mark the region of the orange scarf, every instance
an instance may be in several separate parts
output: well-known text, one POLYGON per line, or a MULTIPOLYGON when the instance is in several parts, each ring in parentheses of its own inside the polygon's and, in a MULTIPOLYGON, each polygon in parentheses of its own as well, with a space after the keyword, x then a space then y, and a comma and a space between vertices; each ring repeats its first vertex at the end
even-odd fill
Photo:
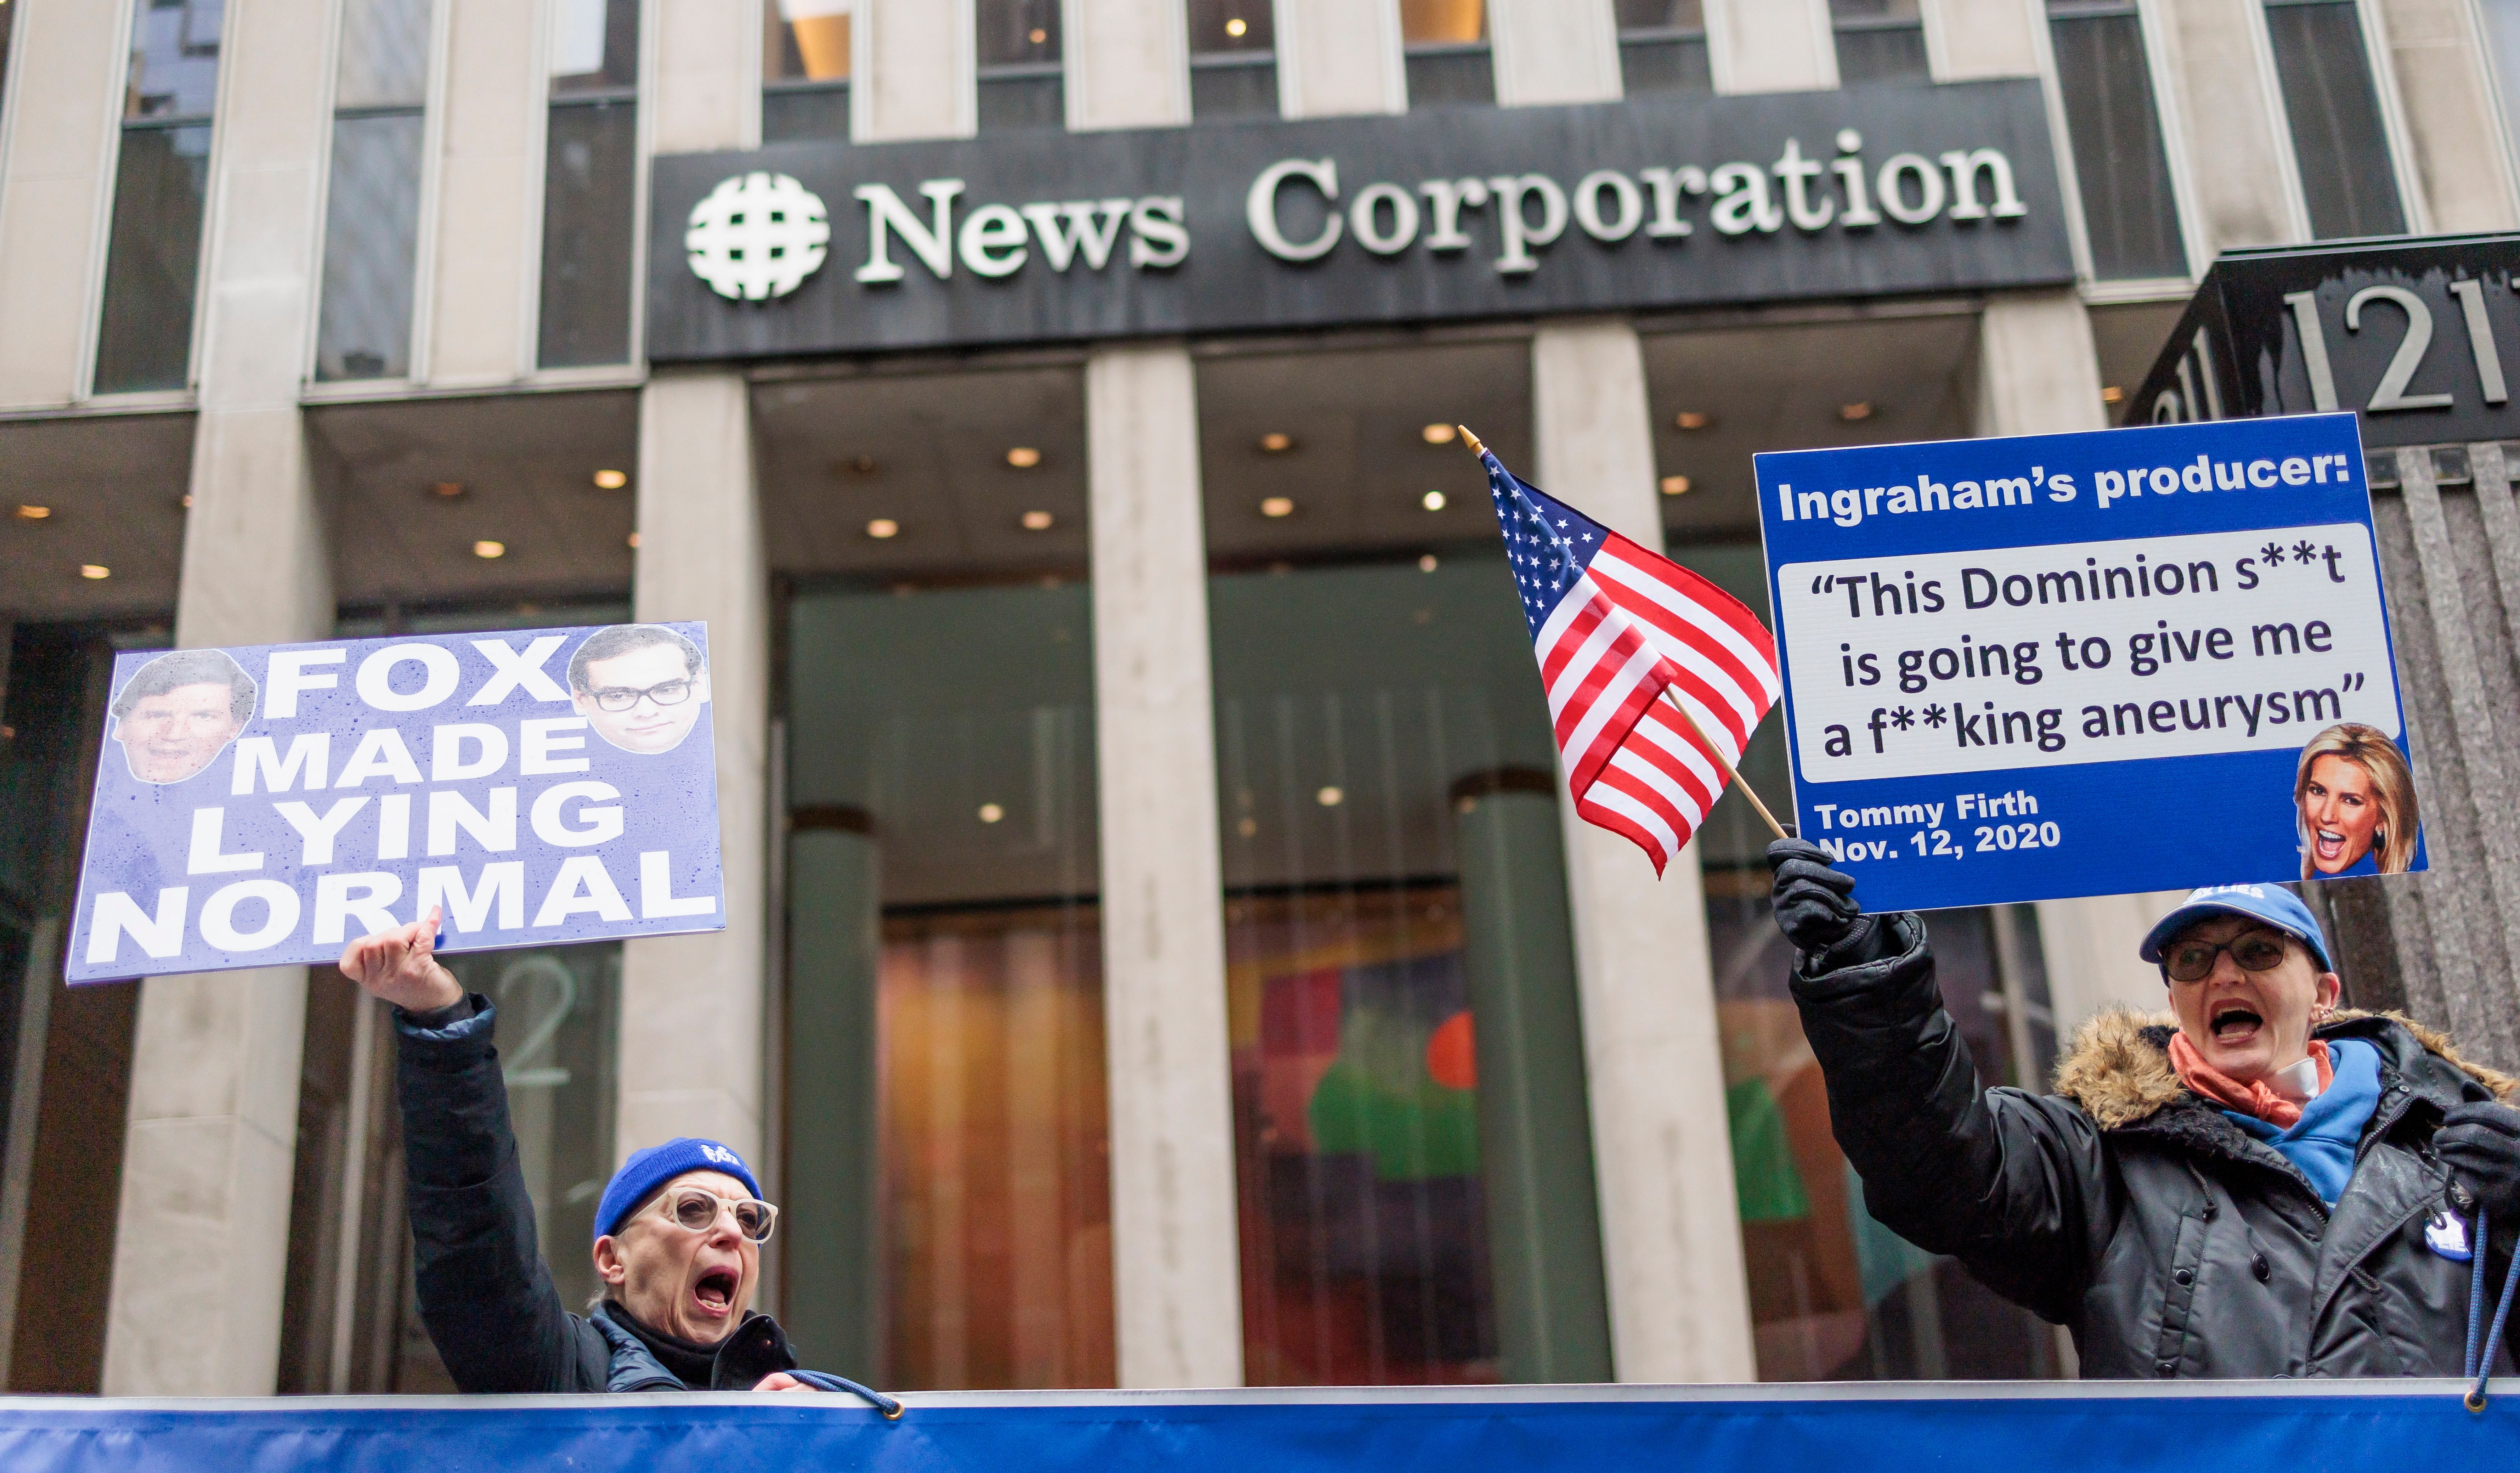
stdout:
MULTIPOLYGON (((2183 1032, 2174 1032, 2168 1051, 2175 1070, 2189 1092, 2217 1104, 2258 1118, 2281 1130, 2290 1128, 2301 1119, 2303 1104, 2285 1098, 2262 1081, 2244 1085, 2207 1064, 2183 1032)), ((2313 1040, 2308 1045, 2309 1055, 2315 1059, 2321 1094, 2332 1084, 2333 1072, 2328 1048, 2322 1041, 2313 1040)))

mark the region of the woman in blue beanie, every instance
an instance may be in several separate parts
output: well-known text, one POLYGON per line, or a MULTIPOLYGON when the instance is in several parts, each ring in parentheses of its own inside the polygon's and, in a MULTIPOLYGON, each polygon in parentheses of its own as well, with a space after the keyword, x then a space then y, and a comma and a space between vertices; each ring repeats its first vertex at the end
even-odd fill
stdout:
POLYGON ((758 1282, 759 1251, 778 1220, 740 1154, 721 1143, 684 1137, 633 1154, 611 1180, 598 1206, 592 1254, 606 1293, 582 1317, 561 1302, 539 1250, 533 1209, 520 1170, 492 1035, 496 1016, 486 997, 468 993, 432 956, 439 912, 425 920, 351 942, 338 962, 345 976, 395 1006, 400 1105, 421 1316, 454 1382, 467 1393, 532 1393, 853 1389, 802 1370, 777 1321, 748 1308, 758 1282))

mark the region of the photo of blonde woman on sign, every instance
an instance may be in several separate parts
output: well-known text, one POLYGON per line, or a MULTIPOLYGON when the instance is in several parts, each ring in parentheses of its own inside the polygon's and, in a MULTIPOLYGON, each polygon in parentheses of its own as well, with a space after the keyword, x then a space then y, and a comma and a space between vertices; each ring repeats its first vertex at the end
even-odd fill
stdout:
POLYGON ((2375 727, 2344 722, 2324 730, 2302 749, 2296 776, 2295 800, 2304 880, 2408 871, 2416 851, 2420 823, 2412 774, 2397 744, 2375 727))

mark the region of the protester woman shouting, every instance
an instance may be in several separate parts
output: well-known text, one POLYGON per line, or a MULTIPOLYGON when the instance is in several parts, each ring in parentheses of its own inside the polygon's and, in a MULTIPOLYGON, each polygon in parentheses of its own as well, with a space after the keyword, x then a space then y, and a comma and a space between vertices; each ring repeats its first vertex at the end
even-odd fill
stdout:
POLYGON ((1939 995, 1924 924, 1915 915, 1863 915, 1823 851, 1802 840, 1772 845, 1777 921, 1799 951, 1790 986, 1826 1083, 1834 1136, 1862 1179, 1870 1215, 1921 1248, 1958 1257, 1981 1282, 2073 1333, 2085 1377, 2460 1376, 2468 1327, 2472 1207, 2491 1215, 2490 1281, 2500 1283, 2520 1222, 2520 1112, 2505 1102, 2520 1082, 2460 1058, 2444 1036, 2398 1017, 2338 1010, 2339 984, 2315 918, 2295 897, 2271 884, 2199 889, 2144 937, 2139 955, 2163 968, 2170 1015, 2102 1014, 2085 1026, 2059 1068, 2053 1096, 1984 1086, 1939 995))

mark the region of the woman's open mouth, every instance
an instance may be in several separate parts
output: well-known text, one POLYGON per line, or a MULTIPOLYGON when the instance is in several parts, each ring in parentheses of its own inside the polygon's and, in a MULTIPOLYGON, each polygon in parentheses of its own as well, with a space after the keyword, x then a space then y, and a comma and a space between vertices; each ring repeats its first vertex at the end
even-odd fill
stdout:
POLYGON ((2245 1003, 2230 1003, 2217 1007, 2210 1017, 2209 1032, 2218 1044, 2234 1045, 2246 1043, 2257 1035, 2264 1023, 2262 1015, 2245 1003))
POLYGON ((2322 828, 2316 831, 2314 838, 2315 851, 2318 859, 2331 863, 2343 857, 2347 844, 2346 836, 2338 831, 2322 828))
POLYGON ((701 1312, 713 1316, 723 1316, 730 1313, 739 1282, 738 1275, 731 1271, 717 1270, 702 1274, 694 1289, 694 1296, 701 1312))

